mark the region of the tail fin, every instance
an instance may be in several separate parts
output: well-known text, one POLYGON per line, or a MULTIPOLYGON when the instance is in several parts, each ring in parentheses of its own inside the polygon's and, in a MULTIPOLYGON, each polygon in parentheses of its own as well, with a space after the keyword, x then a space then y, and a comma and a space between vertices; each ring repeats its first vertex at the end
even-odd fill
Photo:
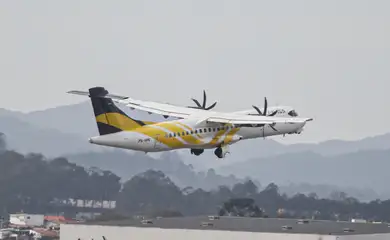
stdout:
POLYGON ((112 99, 106 96, 110 93, 104 88, 100 87, 89 88, 89 96, 91 100, 93 109, 97 124, 98 129, 100 135, 104 135, 118 132, 123 131, 130 130, 146 125, 143 121, 135 120, 130 117, 115 105, 112 99))

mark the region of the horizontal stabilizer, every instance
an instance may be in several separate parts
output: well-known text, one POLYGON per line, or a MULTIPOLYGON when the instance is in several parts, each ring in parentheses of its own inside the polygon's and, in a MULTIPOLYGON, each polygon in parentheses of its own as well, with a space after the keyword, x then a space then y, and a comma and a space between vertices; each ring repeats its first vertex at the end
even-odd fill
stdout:
MULTIPOLYGON (((110 93, 106 94, 103 96, 99 96, 102 97, 109 98, 113 99, 122 100, 128 99, 128 97, 112 94, 108 94, 110 93)), ((69 91, 66 93, 72 94, 86 96, 90 96, 89 92, 85 91, 73 90, 69 91)))

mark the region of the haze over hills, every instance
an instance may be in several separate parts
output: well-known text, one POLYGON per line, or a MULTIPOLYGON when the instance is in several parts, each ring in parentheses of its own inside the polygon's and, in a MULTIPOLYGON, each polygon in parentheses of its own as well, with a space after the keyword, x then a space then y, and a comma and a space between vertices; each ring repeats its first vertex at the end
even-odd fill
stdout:
POLYGON ((0 114, 0 132, 5 133, 8 148, 22 153, 37 152, 50 156, 56 156, 69 153, 75 153, 90 150, 98 150, 99 147, 91 145, 81 137, 75 134, 63 132, 56 129, 44 128, 39 127, 27 121, 24 115, 16 114, 10 114, 9 112, 1 111, 0 114))
MULTIPOLYGON (((7 140, 8 148, 24 153, 37 152, 49 157, 55 157, 65 155, 72 161, 89 166, 95 166, 111 170, 125 179, 150 168, 162 170, 168 174, 182 187, 191 182, 196 187, 215 187, 220 183, 230 184, 241 180, 248 176, 259 180, 262 185, 272 182, 287 186, 284 190, 298 189, 289 192, 301 191, 322 186, 323 192, 330 192, 332 188, 340 187, 358 195, 364 190, 364 198, 381 196, 374 193, 369 189, 374 190, 383 196, 389 196, 385 183, 389 177, 386 171, 390 167, 388 163, 390 134, 385 134, 353 141, 332 140, 315 144, 309 143, 285 145, 271 139, 264 139, 249 140, 238 143, 230 147, 231 153, 226 160, 217 160, 212 151, 207 151, 199 157, 190 154, 188 150, 181 150, 166 154, 146 154, 93 145, 88 143, 87 138, 98 134, 90 102, 86 101, 78 104, 27 113, 18 112, 0 109, 0 131, 5 133, 7 140), (240 178, 218 176, 211 180, 207 177, 207 173, 210 168, 214 168, 218 174, 233 174, 240 178), (203 171, 198 175, 197 171, 203 171)), ((124 111, 136 118, 151 121, 162 121, 162 117, 138 111, 133 111, 122 106, 124 111)), ((300 137, 295 135, 286 137, 300 137)))
MULTIPOLYGON (((60 146, 63 143, 62 138, 67 139, 63 141, 69 142, 69 138, 73 138, 75 142, 80 142, 78 149, 71 152, 84 151, 93 151, 97 149, 87 142, 87 139, 98 134, 90 101, 86 101, 81 103, 72 105, 62 106, 45 110, 25 113, 10 111, 4 109, 0 110, 0 117, 6 116, 26 123, 26 128, 38 130, 43 129, 50 130, 47 137, 57 141, 60 146)), ((389 149, 390 134, 385 134, 378 136, 365 138, 361 140, 352 141, 332 140, 319 143, 306 143, 285 145, 268 138, 264 140, 260 139, 248 140, 231 146, 231 154, 227 161, 213 161, 218 163, 216 166, 238 161, 244 161, 251 158, 272 156, 281 154, 311 151, 325 156, 341 154, 364 150, 385 149, 389 149)), ((162 117, 154 114, 150 115, 144 112, 130 109, 120 105, 123 110, 135 118, 151 121, 160 121, 164 120, 162 117)), ((214 156, 211 150, 210 152, 196 158, 197 164, 200 168, 202 164, 207 168, 214 165, 208 165, 210 158, 214 156)), ((66 151, 54 150, 50 147, 43 146, 35 149, 45 154, 58 155, 66 153, 66 151)), ((5 129, 15 129, 12 125, 8 126, 12 121, 0 126, 0 130, 5 129)), ((188 157, 188 151, 178 151, 183 153, 188 157)), ((33 140, 41 136, 32 136, 33 140)), ((285 137, 300 137, 296 135, 285 137)), ((108 149, 110 148, 104 147, 98 149, 108 149)), ((16 138, 22 137, 20 136, 13 136, 16 138)), ((190 158, 191 163, 194 158, 190 158)))
MULTIPOLYGON (((137 152, 130 154, 121 150, 116 150, 111 152, 95 153, 86 153, 67 155, 66 158, 70 161, 87 168, 96 167, 113 172, 120 177, 123 183, 136 175, 151 169, 164 172, 175 184, 181 188, 191 187, 195 189, 200 188, 207 190, 217 189, 218 186, 225 185, 230 187, 235 184, 244 182, 247 178, 246 177, 240 178, 230 175, 223 176, 216 173, 215 170, 210 169, 206 171, 197 171, 190 165, 184 164, 177 152, 165 152, 161 154, 159 158, 153 158, 143 153, 137 152)), ((260 187, 260 182, 256 184, 260 187)))
POLYGON ((366 188, 370 188, 379 193, 382 193, 389 197, 390 192, 387 185, 388 175, 388 170, 390 167, 389 155, 390 157, 390 150, 367 150, 333 156, 323 156, 317 153, 309 152, 292 153, 264 158, 255 158, 241 163, 237 163, 219 168, 218 173, 227 174, 233 173, 237 176, 248 176, 256 179, 262 182, 274 182, 278 184, 301 183, 307 182, 314 185, 323 184, 334 185, 345 188, 351 187, 366 188))

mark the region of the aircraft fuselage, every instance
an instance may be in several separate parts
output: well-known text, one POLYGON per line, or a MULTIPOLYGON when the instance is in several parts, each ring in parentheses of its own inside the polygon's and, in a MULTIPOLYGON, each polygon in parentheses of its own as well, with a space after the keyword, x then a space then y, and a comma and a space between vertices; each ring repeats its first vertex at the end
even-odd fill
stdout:
POLYGON ((143 126, 129 131, 123 131, 89 138, 89 142, 94 144, 147 152, 158 152, 184 148, 195 149, 209 149, 218 147, 222 145, 230 145, 242 140, 248 139, 259 138, 277 135, 300 133, 306 123, 278 123, 272 126, 267 125, 254 127, 252 126, 240 126, 212 124, 207 123, 197 124, 194 120, 185 119, 168 121, 143 126))

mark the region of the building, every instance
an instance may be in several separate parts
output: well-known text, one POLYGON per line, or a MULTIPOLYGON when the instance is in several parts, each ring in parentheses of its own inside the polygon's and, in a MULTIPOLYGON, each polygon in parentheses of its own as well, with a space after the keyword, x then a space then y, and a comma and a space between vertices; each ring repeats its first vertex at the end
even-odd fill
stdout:
POLYGON ((44 224, 44 215, 42 214, 33 214, 20 213, 16 214, 10 214, 10 224, 16 225, 19 226, 43 226, 44 224))
POLYGON ((373 240, 390 240, 390 228, 387 224, 369 223, 336 222, 332 221, 306 220, 282 219, 254 218, 226 217, 176 217, 174 218, 163 218, 147 220, 135 220, 115 221, 85 224, 62 224, 60 227, 60 240, 67 240, 82 239, 80 240, 100 239, 104 236, 106 240, 151 239, 191 240, 222 239, 226 240, 235 239, 254 239, 269 240, 273 239, 284 240, 373 240))

